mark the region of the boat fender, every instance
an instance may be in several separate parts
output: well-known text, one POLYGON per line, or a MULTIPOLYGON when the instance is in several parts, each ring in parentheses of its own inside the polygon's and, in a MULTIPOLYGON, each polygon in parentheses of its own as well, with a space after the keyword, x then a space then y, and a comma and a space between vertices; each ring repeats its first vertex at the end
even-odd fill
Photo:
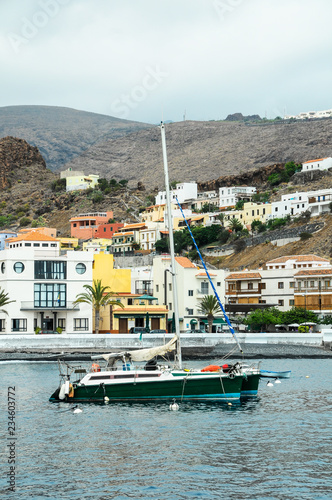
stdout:
POLYGON ((233 372, 229 372, 228 374, 228 378, 233 379, 235 378, 235 373, 233 372))
POLYGON ((224 373, 228 373, 230 369, 232 366, 233 365, 225 364, 221 366, 223 367, 222 368, 224 373))
POLYGON ((72 384, 69 385, 69 390, 68 397, 70 398, 74 397, 74 388, 72 384))
POLYGON ((91 371, 94 372, 99 372, 101 371, 100 366, 99 364, 95 363, 93 363, 91 367, 91 371))
POLYGON ((205 367, 200 371, 203 372, 216 372, 221 370, 221 367, 217 365, 209 365, 205 367))
POLYGON ((65 383, 65 394, 67 397, 70 391, 70 385, 69 380, 66 380, 65 383))
POLYGON ((63 383, 60 388, 59 395, 59 400, 64 400, 66 396, 65 389, 66 391, 65 384, 66 383, 63 383))

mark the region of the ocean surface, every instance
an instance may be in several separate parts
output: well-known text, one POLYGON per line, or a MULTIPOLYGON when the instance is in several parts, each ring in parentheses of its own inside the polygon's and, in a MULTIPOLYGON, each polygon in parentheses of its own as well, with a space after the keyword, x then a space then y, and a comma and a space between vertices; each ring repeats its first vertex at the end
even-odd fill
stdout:
MULTIPOLYGON (((0 362, 1 390, 0 402, 1 456, 0 498, 25 499, 153 499, 302 500, 332 500, 331 462, 332 450, 332 359, 271 359, 262 361, 261 369, 292 370, 291 378, 271 387, 263 380, 256 400, 230 406, 224 403, 180 403, 179 411, 170 411, 167 402, 132 404, 80 404, 83 413, 74 414, 70 403, 49 403, 48 398, 59 383, 57 363, 25 362, 0 362), (8 491, 9 453, 10 438, 8 434, 7 387, 15 387, 16 409, 15 450, 15 492, 8 491)), ((203 366, 210 363, 191 361, 186 366, 203 366)))

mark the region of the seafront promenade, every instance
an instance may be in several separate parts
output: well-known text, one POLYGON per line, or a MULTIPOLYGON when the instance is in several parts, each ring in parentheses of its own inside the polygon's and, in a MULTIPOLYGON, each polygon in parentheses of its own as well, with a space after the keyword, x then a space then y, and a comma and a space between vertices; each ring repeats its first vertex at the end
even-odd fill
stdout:
MULTIPOLYGON (((47 359, 58 355, 62 355, 79 358, 92 353, 140 349, 152 347, 166 343, 172 338, 172 334, 143 334, 140 338, 140 334, 76 334, 24 335, 0 335, 0 360, 11 359, 30 359, 34 357, 38 359, 47 359)), ((241 345, 245 355, 249 354, 253 357, 261 356, 282 353, 291 357, 298 357, 309 353, 326 356, 332 355, 331 347, 332 337, 332 330, 324 330, 319 333, 295 333, 290 332, 256 333, 237 333, 237 338, 241 345)), ((221 356, 230 351, 235 344, 234 338, 231 333, 199 334, 181 333, 181 343, 184 357, 209 357, 216 355, 221 356)), ((237 349, 237 358, 239 353, 237 349)))

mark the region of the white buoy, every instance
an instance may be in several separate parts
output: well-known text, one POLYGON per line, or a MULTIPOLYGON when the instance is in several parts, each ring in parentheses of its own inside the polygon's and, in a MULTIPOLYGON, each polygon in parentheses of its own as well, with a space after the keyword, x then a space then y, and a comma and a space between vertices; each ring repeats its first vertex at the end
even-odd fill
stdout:
POLYGON ((170 404, 169 409, 173 411, 177 411, 179 409, 179 405, 176 403, 175 399, 173 399, 173 403, 170 404))
POLYGON ((275 382, 275 384, 279 384, 282 382, 278 379, 276 379, 275 382))
POLYGON ((273 387, 273 384, 270 380, 267 384, 268 387, 273 387))
POLYGON ((230 402, 226 403, 229 405, 227 406, 232 406, 232 403, 230 402))
POLYGON ((109 397, 105 396, 104 398, 104 402, 107 403, 109 402, 109 397))
POLYGON ((78 414, 78 413, 82 413, 82 410, 80 408, 76 407, 73 411, 73 413, 78 414))

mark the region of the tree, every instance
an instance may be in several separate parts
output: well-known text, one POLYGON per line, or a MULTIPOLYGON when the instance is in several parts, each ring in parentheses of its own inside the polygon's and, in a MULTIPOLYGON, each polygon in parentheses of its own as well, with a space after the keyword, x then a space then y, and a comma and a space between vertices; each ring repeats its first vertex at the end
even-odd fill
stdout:
POLYGON ((76 299, 73 304, 76 305, 80 303, 85 303, 89 304, 94 308, 95 316, 95 333, 98 334, 99 333, 100 311, 101 308, 108 305, 117 305, 123 308, 123 304, 111 298, 117 294, 110 290, 109 286, 103 286, 100 280, 94 280, 92 286, 87 284, 82 287, 86 289, 86 292, 77 295, 76 299))
POLYGON ((248 314, 248 315, 243 321, 244 324, 250 325, 251 329, 255 331, 266 331, 269 325, 274 325, 280 322, 280 311, 273 307, 263 309, 257 309, 248 314))
POLYGON ((235 206, 235 210, 242 210, 244 206, 244 202, 245 203, 243 199, 238 201, 237 202, 235 206))
POLYGON ((210 333, 212 332, 212 328, 214 317, 216 313, 220 312, 220 308, 219 304, 215 295, 205 295, 202 300, 199 306, 198 307, 198 311, 202 314, 207 317, 209 332, 210 333))
POLYGON ((299 323, 311 322, 318 323, 318 318, 316 314, 311 310, 300 307, 294 307, 287 311, 282 312, 281 315, 280 322, 286 324, 299 323))
POLYGON ((228 226, 229 228, 230 229, 235 232, 239 232, 243 230, 243 226, 241 222, 236 218, 232 218, 234 219, 231 219, 228 226))
POLYGON ((0 289, 0 312, 4 313, 8 315, 8 312, 4 309, 2 309, 2 308, 10 303, 15 302, 15 300, 9 300, 9 298, 8 293, 4 293, 6 292, 2 289, 0 289))
POLYGON ((156 252, 161 253, 167 253, 169 248, 168 239, 163 238, 156 241, 154 247, 155 245, 155 248, 156 252))

